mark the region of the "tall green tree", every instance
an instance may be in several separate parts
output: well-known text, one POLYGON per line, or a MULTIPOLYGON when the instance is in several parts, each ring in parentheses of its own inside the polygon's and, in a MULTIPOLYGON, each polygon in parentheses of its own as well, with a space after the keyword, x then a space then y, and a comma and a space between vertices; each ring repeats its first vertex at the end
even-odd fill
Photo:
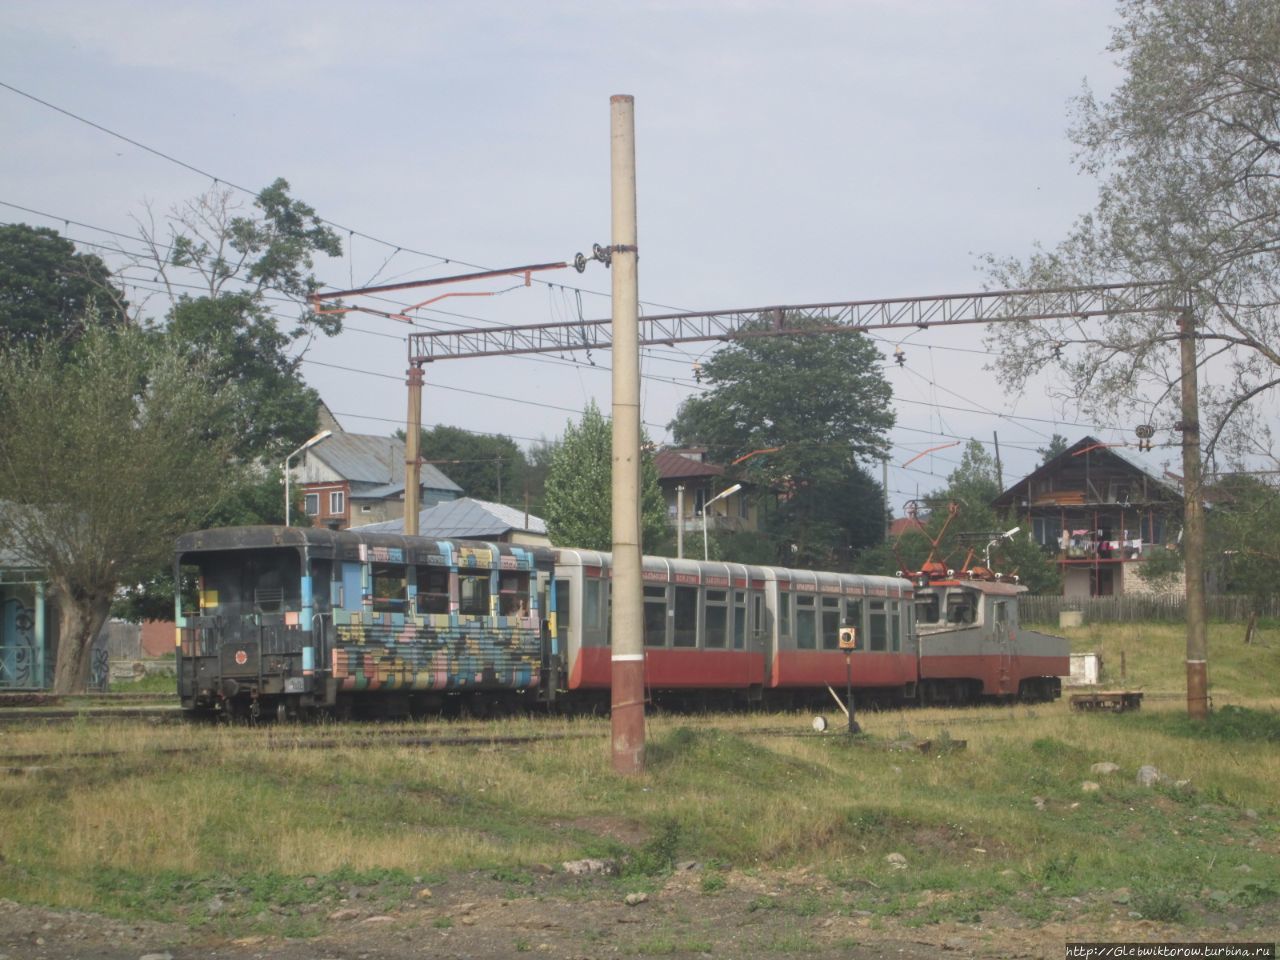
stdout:
MULTIPOLYGON (((881 357, 870 340, 859 333, 818 333, 818 324, 800 318, 794 326, 815 331, 787 336, 750 335, 738 338, 703 363, 701 376, 707 391, 684 402, 671 426, 677 443, 706 446, 712 460, 726 464, 742 458, 742 476, 759 487, 779 493, 779 507, 768 515, 769 531, 783 550, 778 559, 791 564, 846 568, 853 550, 883 538, 884 494, 866 468, 888 450, 888 431, 894 423, 890 387, 880 371, 881 357)), ((764 333, 769 327, 763 322, 756 332, 764 333)))
POLYGON ((146 576, 167 563, 174 536, 205 518, 233 484, 236 472, 231 434, 203 431, 199 425, 217 419, 235 398, 206 375, 206 371, 167 342, 135 329, 112 331, 89 327, 68 355, 52 340, 0 352, 0 486, 7 502, 0 516, 0 537, 46 574, 61 620, 53 690, 64 694, 85 688, 93 639, 104 622, 118 586, 146 576))
MULTIPOLYGON (((562 438, 552 453, 546 484, 545 518, 551 540, 558 545, 608 551, 612 545, 612 426, 592 401, 578 423, 568 423, 562 438)), ((658 484, 657 472, 649 455, 644 454, 641 467, 641 550, 658 553, 669 539, 665 501, 658 484)))
POLYGON ((218 428, 233 432, 242 458, 275 461, 315 432, 319 397, 301 378, 300 363, 309 342, 315 335, 331 335, 341 330, 339 314, 316 314, 306 297, 320 287, 312 272, 316 256, 340 256, 341 241, 307 204, 289 196, 289 183, 279 178, 257 195, 249 212, 238 205, 233 192, 217 187, 171 211, 157 224, 154 218, 141 229, 141 238, 149 254, 141 260, 166 284, 170 303, 163 329, 188 355, 202 363, 218 383, 233 390, 240 404, 218 428), (200 295, 179 293, 175 277, 196 275, 204 289, 200 295), (287 311, 278 305, 280 296, 294 303, 287 311))
POLYGON ((463 489, 466 496, 489 501, 523 506, 526 491, 533 497, 540 496, 542 489, 532 489, 528 458, 512 438, 502 435, 477 434, 457 427, 439 425, 421 433, 421 448, 423 459, 436 466, 463 489))
POLYGON ((1209 513, 1208 536, 1212 567, 1216 567, 1222 591, 1247 596, 1250 601, 1251 612, 1245 635, 1246 643, 1251 640, 1257 617, 1280 591, 1277 573, 1280 569, 1280 488, 1250 475, 1234 475, 1215 485, 1213 509, 1209 513))
POLYGON ((113 284, 110 270, 98 256, 77 252, 73 243, 49 228, 37 228, 22 224, 0 225, 0 349, 48 340, 70 345, 82 335, 86 325, 121 326, 126 322, 126 304, 122 294, 113 284))
POLYGON ((1041 461, 1040 466, 1045 465, 1058 456, 1066 451, 1069 447, 1070 443, 1066 437, 1054 432, 1048 444, 1045 448, 1037 448, 1037 453, 1041 454, 1041 461))

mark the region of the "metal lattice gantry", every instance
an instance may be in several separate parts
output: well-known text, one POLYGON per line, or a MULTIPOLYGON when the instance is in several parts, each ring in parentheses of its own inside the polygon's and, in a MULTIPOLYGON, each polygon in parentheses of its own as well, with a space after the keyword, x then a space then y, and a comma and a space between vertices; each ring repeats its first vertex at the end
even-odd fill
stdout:
MULTIPOLYGON (((1065 319, 1137 313, 1176 313, 1182 308, 1169 284, 1104 285, 1040 290, 1010 290, 935 296, 809 304, 644 316, 640 318, 640 345, 645 346, 760 336, 776 336, 830 332, 863 332, 882 329, 1065 319)), ((450 359, 611 348, 613 330, 609 318, 538 324, 410 333, 409 360, 414 364, 450 359)))

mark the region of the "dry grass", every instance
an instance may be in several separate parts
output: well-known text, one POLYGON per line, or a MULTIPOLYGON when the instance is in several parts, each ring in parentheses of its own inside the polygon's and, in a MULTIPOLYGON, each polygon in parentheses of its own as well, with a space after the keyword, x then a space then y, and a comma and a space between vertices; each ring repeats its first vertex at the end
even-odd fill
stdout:
POLYGON ((867 910, 905 909, 924 890, 957 890, 957 903, 1015 901, 1040 920, 1048 898, 1091 889, 1150 888, 1189 903, 1206 888, 1242 897, 1242 865, 1252 871, 1248 896, 1268 902, 1280 897, 1276 796, 1280 796, 1280 752, 1265 733, 1280 674, 1280 632, 1269 630, 1249 649, 1216 626, 1209 672, 1217 708, 1231 701, 1256 709, 1263 735, 1194 731, 1181 721, 1181 638, 1177 631, 1143 625, 1078 632, 1077 648, 1100 648, 1114 670, 1117 649, 1125 649, 1127 672, 1149 695, 1141 713, 1119 716, 1074 714, 1063 701, 1051 705, 863 713, 864 739, 810 733, 808 715, 654 716, 649 718, 647 770, 640 778, 618 778, 610 771, 607 719, 518 719, 486 726, 447 723, 267 729, 88 724, 11 732, 0 754, 53 754, 43 773, 0 779, 0 896, 140 915, 199 916, 198 903, 226 883, 278 900, 310 895, 296 886, 303 879, 367 874, 405 890, 413 878, 467 870, 514 871, 583 856, 618 856, 657 870, 677 856, 742 870, 802 867, 876 892, 867 910), (459 736, 481 731, 498 736, 554 733, 563 739, 466 748, 397 746, 395 738, 459 736), (963 751, 901 752, 884 748, 903 737, 967 741, 963 751), (1133 782, 1141 764, 1152 764, 1188 786, 1145 790, 1133 782), (894 873, 883 860, 890 851, 907 855, 912 869, 894 873), (1120 764, 1121 772, 1104 778, 1088 771, 1099 760, 1120 764), (332 739, 329 749, 302 749, 301 740, 332 739), (1101 781, 1100 791, 1083 793, 1086 779, 1101 781))

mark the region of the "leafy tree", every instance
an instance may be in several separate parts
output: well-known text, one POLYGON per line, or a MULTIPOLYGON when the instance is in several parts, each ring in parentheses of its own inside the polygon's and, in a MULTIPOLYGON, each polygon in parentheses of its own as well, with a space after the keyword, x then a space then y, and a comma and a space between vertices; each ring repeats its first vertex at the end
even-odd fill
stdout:
POLYGON ((319 395, 301 379, 298 357, 289 355, 290 339, 278 330, 274 317, 246 292, 230 292, 211 297, 181 297, 169 313, 164 333, 178 349, 203 366, 211 380, 237 400, 234 406, 225 406, 221 423, 207 422, 211 428, 235 437, 238 456, 247 461, 262 458, 272 463, 315 433, 319 395))
POLYGON ((112 331, 89 327, 68 357, 51 341, 0 352, 0 486, 9 502, 0 517, 0 535, 46 575, 61 618, 53 689, 61 694, 82 689, 87 681, 92 641, 106 618, 118 585, 139 579, 167 563, 173 537, 207 515, 235 479, 230 435, 202 432, 197 425, 217 418, 232 397, 168 342, 135 329, 112 331))
MULTIPOLYGON (((883 456, 888 447, 887 432, 894 422, 890 388, 879 370, 881 358, 870 340, 858 333, 814 333, 792 336, 746 336, 736 339, 702 365, 702 379, 710 389, 684 402, 671 426, 677 443, 705 445, 712 459, 726 464, 743 457, 742 477, 762 488, 779 491, 780 506, 766 518, 769 530, 786 549, 793 565, 848 567, 851 551, 882 538, 885 496, 863 465, 883 456)), ((801 320, 795 326, 818 328, 801 320)))
POLYGON ((1280 460, 1261 414, 1280 380, 1280 92, 1276 52, 1280 47, 1280 4, 1251 0, 1124 0, 1111 45, 1126 75, 1111 97, 1100 103, 1087 89, 1077 101, 1073 133, 1085 171, 1102 179, 1098 204, 1053 251, 1040 251, 1027 262, 993 261, 992 276, 1005 287, 1125 280, 1166 283, 1178 314, 1119 314, 1079 324, 1075 318, 1014 326, 991 336, 1000 340, 997 369, 1004 384, 1020 389, 1041 368, 1057 368, 1063 394, 1089 415, 1137 417, 1156 427, 1181 427, 1185 489, 1184 557, 1187 598, 1187 711, 1193 719, 1207 719, 1207 629, 1204 598, 1205 533, 1199 465, 1204 421, 1210 455, 1223 437, 1238 456, 1249 451, 1280 460), (1202 412, 1180 411, 1184 342, 1195 365, 1228 369, 1198 401, 1202 412))
POLYGON ((514 440, 507 436, 476 434, 457 427, 439 425, 429 430, 422 430, 420 449, 425 460, 436 466, 463 489, 467 496, 488 501, 522 505, 526 488, 533 495, 540 492, 528 488, 531 480, 528 459, 514 440))
POLYGON ((86 323, 117 327, 125 322, 125 303, 121 294, 112 284, 110 272, 102 260, 93 255, 77 253, 73 243, 51 229, 33 227, 23 224, 0 225, 0 349, 47 340, 70 344, 82 334, 86 323))
POLYGON ((1052 436, 1046 448, 1037 448, 1037 453, 1041 454, 1041 467, 1069 449, 1070 443, 1067 438, 1055 432, 1052 436))
MULTIPOLYGON (((1166 281, 1189 298, 1197 326, 1198 362, 1230 366, 1230 376, 1214 376, 1215 388, 1207 392, 1208 449, 1212 451, 1222 431, 1237 449, 1274 455, 1269 429, 1252 414, 1280 382, 1280 142, 1279 5, 1248 0, 1124 0, 1111 45, 1126 76, 1108 100, 1099 101, 1088 89, 1075 101, 1072 131, 1084 171, 1102 180, 1098 204, 1055 249, 1040 252, 1026 261, 991 260, 993 280, 1006 287, 1038 287, 1117 281, 1166 281)), ((1119 414, 1169 428, 1178 420, 1179 338, 1173 316, 1155 314, 1000 325, 989 334, 999 353, 997 370, 1003 383, 1020 390, 1039 369, 1054 369, 1060 396, 1097 418, 1119 414)))
MULTIPOLYGON (((554 448, 546 483, 546 520, 550 538, 555 544, 607 551, 612 547, 611 479, 612 465, 612 425, 592 402, 578 424, 567 423, 564 436, 554 448)), ((642 461, 641 488, 641 548, 653 552, 668 539, 665 501, 658 484, 657 472, 649 455, 645 454, 642 461)))
POLYGON ((1227 477, 1214 490, 1214 508, 1209 515, 1209 542, 1211 554, 1219 568, 1219 576, 1224 592, 1243 594, 1250 599, 1251 610, 1245 638, 1249 643, 1258 615, 1279 590, 1276 573, 1280 568, 1280 489, 1248 474, 1227 477))
POLYGON ((217 187, 173 210, 158 225, 153 217, 139 228, 148 255, 136 260, 154 270, 169 293, 165 331, 193 358, 201 362, 220 385, 233 388, 239 404, 218 428, 234 432, 242 458, 275 460, 315 432, 318 395, 303 382, 298 368, 307 343, 315 334, 332 335, 342 328, 337 314, 315 314, 306 298, 320 287, 312 274, 315 255, 340 256, 341 242, 308 205, 288 196, 289 183, 279 178, 255 197, 256 214, 247 215, 238 207, 230 190, 217 187), (199 297, 177 293, 175 272, 199 277, 205 290, 199 297), (284 319, 268 297, 274 295, 294 300, 296 315, 284 319), (287 331, 280 327, 282 318, 293 324, 287 331))

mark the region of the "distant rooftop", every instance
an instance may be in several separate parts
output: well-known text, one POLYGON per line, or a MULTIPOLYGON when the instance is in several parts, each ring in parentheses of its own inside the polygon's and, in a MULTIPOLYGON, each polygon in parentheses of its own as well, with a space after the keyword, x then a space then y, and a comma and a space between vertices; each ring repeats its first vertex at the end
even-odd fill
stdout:
MULTIPOLYGON (((531 514, 527 515, 522 511, 505 505, 469 498, 462 498, 444 502, 419 511, 419 535, 447 539, 496 539, 512 531, 528 533, 545 536, 547 531, 545 521, 531 514)), ((401 533, 404 529, 403 518, 379 523, 369 524, 354 528, 364 532, 380 532, 401 533)))

